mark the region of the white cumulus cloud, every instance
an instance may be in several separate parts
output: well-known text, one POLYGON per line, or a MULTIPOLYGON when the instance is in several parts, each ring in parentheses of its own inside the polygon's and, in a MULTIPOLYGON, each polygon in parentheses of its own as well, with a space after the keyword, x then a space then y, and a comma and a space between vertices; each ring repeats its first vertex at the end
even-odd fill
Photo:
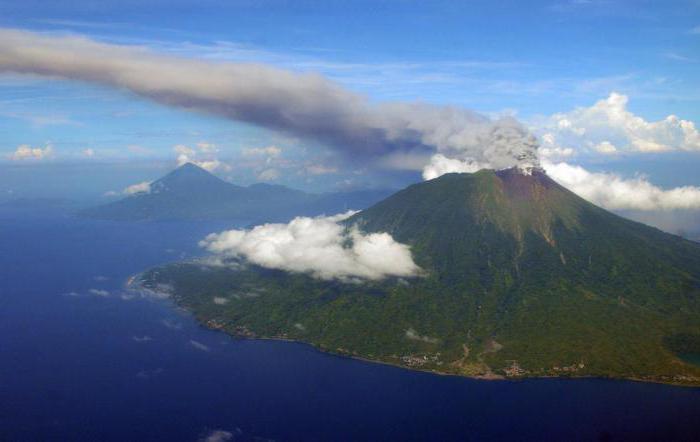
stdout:
POLYGON ((539 150, 542 157, 548 157, 548 149, 571 149, 581 153, 594 152, 605 154, 612 154, 620 152, 659 152, 675 150, 692 151, 700 151, 700 134, 692 121, 682 119, 675 115, 670 115, 658 121, 648 121, 628 110, 629 97, 613 91, 607 98, 598 101, 590 107, 580 107, 568 112, 555 114, 534 123, 533 128, 540 136, 544 150, 539 150))
POLYGON ((414 262, 408 246, 397 242, 387 233, 364 234, 354 227, 348 228, 338 223, 355 213, 351 211, 346 213, 328 217, 297 217, 287 224, 267 224, 255 227, 251 230, 231 230, 209 235, 199 244, 214 253, 244 258, 250 262, 268 268, 279 269, 294 272, 310 273, 315 277, 323 279, 337 279, 360 278, 375 280, 390 276, 402 276, 406 277, 419 275, 420 269, 414 262))
POLYGON ((122 194, 129 195, 137 194, 142 193, 150 193, 151 187, 151 182, 146 181, 131 185, 125 188, 122 192, 122 194))
POLYGON ((597 152, 604 154, 614 154, 618 152, 618 150, 613 144, 606 140, 603 141, 595 145, 594 148, 597 152))
POLYGON ((607 209, 616 210, 630 209, 645 210, 700 209, 700 187, 686 186, 669 189, 662 189, 649 182, 645 177, 638 177, 627 179, 613 173, 590 172, 582 167, 565 163, 551 163, 544 160, 543 165, 548 175, 565 187, 587 200, 607 209))
POLYGON ((177 145, 172 148, 177 153, 177 165, 181 166, 187 163, 192 163, 210 172, 218 170, 231 171, 231 166, 217 159, 218 149, 214 144, 206 142, 198 142, 193 149, 185 145, 177 145))
POLYGON ((44 148, 38 147, 33 147, 27 144, 19 145, 16 150, 12 154, 8 155, 11 160, 19 161, 24 160, 40 160, 45 159, 52 156, 54 151, 51 144, 47 144, 44 148))
POLYGON ((556 135, 552 133, 548 132, 540 136, 541 143, 537 153, 540 158, 543 159, 555 160, 570 157, 575 155, 575 149, 568 147, 563 147, 558 145, 556 135))
POLYGON ((257 179, 261 181, 273 181, 278 179, 280 175, 279 171, 273 168, 269 168, 262 171, 257 175, 257 179))
MULTIPOLYGON (((661 211, 700 209, 700 187, 686 186, 664 189, 653 184, 644 176, 625 178, 617 174, 608 172, 591 172, 580 166, 570 164, 568 159, 582 153, 607 156, 633 152, 700 151, 700 135, 693 122, 671 115, 661 120, 649 122, 627 110, 628 96, 612 92, 609 97, 599 101, 590 107, 581 107, 567 113, 555 114, 536 124, 533 129, 540 134, 541 143, 538 149, 541 164, 553 179, 591 202, 611 210, 661 211)), ((499 168, 490 162, 478 162, 456 155, 435 154, 423 169, 423 179, 431 179, 450 172, 474 172, 482 168, 499 168)))
POLYGON ((484 168, 488 168, 489 164, 483 164, 470 160, 465 159, 449 158, 441 154, 436 154, 431 157, 429 162, 423 169, 422 175, 425 180, 433 179, 447 173, 472 173, 484 168))

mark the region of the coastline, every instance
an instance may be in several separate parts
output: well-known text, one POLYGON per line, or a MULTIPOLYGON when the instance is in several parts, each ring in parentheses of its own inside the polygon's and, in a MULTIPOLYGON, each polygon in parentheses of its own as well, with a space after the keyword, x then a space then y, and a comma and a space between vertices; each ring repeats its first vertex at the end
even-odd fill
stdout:
POLYGON ((262 336, 254 333, 250 334, 231 332, 220 326, 212 325, 210 320, 200 320, 193 311, 179 304, 172 294, 164 294, 142 286, 138 282, 139 273, 128 278, 125 284, 125 288, 130 290, 145 291, 159 299, 167 300, 177 309, 188 313, 196 321, 199 326, 208 330, 220 332, 233 339, 262 340, 287 342, 306 345, 323 354, 356 360, 368 363, 385 365, 401 369, 442 376, 450 376, 485 381, 518 381, 544 379, 576 380, 591 379, 637 382, 688 388, 700 388, 700 379, 688 382, 664 380, 660 379, 595 375, 538 375, 506 376, 494 373, 479 375, 470 375, 447 371, 441 371, 433 368, 429 369, 378 359, 374 359, 346 352, 342 352, 306 341, 285 336, 262 336))
MULTIPOLYGON (((278 336, 246 336, 230 333, 220 328, 210 326, 196 318, 198 325, 208 330, 220 332, 234 339, 248 340, 277 341, 293 343, 306 345, 323 354, 356 360, 368 363, 385 365, 401 369, 441 376, 455 377, 486 381, 520 381, 542 379, 575 380, 593 379, 617 381, 624 381, 655 384, 689 388, 700 388, 700 380, 695 383, 666 381, 658 379, 652 379, 629 377, 599 376, 593 375, 572 375, 568 376, 554 375, 524 376, 505 376, 496 374, 488 375, 470 375, 432 369, 425 369, 378 359, 373 359, 352 354, 339 352, 302 340, 278 336)), ((179 309, 187 312, 194 317, 193 313, 189 310, 176 304, 179 309)))

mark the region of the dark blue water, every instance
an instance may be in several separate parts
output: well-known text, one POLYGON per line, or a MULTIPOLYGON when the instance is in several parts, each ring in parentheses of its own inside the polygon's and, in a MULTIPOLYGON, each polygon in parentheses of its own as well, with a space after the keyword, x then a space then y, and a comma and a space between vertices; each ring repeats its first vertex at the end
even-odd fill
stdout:
POLYGON ((0 439, 14 441, 194 441, 218 431, 232 440, 497 440, 700 440, 700 390, 642 383, 600 380, 481 381, 432 375, 322 354, 305 345, 270 341, 240 341, 199 327, 187 314, 172 307, 166 300, 121 297, 124 279, 144 268, 198 254, 196 243, 205 234, 228 226, 202 223, 116 223, 81 220, 56 212, 4 210, 0 210, 0 439))

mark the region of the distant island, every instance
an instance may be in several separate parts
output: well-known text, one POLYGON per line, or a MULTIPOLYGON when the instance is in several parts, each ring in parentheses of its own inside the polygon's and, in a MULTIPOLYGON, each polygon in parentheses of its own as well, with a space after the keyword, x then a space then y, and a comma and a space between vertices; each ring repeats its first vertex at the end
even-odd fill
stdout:
POLYGON ((409 245, 414 260, 423 271, 420 275, 366 280, 321 279, 309 274, 259 266, 231 256, 215 265, 195 261, 172 264, 144 271, 133 283, 143 289, 165 292, 207 326, 239 337, 289 339, 309 343, 325 351, 421 370, 483 378, 572 377, 608 377, 700 386, 700 248, 698 244, 610 213, 564 189, 539 169, 528 173, 511 169, 499 171, 483 170, 473 174, 449 174, 408 187, 342 222, 347 229, 355 227, 366 233, 387 232, 398 242, 409 245))
POLYGON ((336 192, 321 194, 313 194, 279 185, 260 183, 245 187, 226 182, 198 166, 191 163, 186 163, 165 176, 149 184, 148 189, 125 197, 117 201, 83 210, 78 215, 89 218, 124 221, 170 220, 244 220, 251 223, 286 220, 297 215, 316 215, 368 207, 389 195, 392 191, 383 189, 336 192))

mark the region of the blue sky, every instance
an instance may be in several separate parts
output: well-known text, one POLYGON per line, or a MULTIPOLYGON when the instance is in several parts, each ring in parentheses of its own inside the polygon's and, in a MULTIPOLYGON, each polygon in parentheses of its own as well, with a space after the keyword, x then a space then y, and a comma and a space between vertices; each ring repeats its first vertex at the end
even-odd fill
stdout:
MULTIPOLYGON (((51 36, 79 35, 102 43, 146 47, 155 53, 220 62, 256 62, 296 72, 316 72, 373 102, 420 102, 471 109, 494 118, 511 114, 541 138, 545 133, 555 136, 549 161, 579 166, 591 173, 613 173, 624 179, 644 178, 662 190, 680 186, 700 186, 700 151, 690 138, 679 141, 665 126, 624 133, 586 113, 570 114, 577 108, 590 108, 615 93, 624 97, 625 125, 636 124, 634 118, 653 124, 671 115, 700 125, 700 1, 614 1, 578 0, 531 2, 291 1, 148 1, 82 2, 0 1, 0 27, 25 30, 51 36), (562 132, 562 118, 587 129, 583 135, 562 132), (640 139, 668 148, 642 149, 640 139), (608 141, 617 148, 604 154, 604 141, 608 141)), ((108 86, 6 72, 0 74, 0 191, 7 195, 69 194, 97 197, 138 182, 152 180, 177 164, 176 146, 186 146, 201 160, 215 155, 198 151, 197 144, 216 146, 216 159, 228 165, 214 170, 219 176, 244 185, 261 179, 311 190, 369 187, 399 187, 422 178, 420 169, 378 168, 373 164, 348 164, 322 142, 217 116, 165 106, 124 90, 108 86), (16 161, 10 157, 22 146, 51 150, 16 161), (275 155, 255 154, 272 145, 281 150, 275 155)))

